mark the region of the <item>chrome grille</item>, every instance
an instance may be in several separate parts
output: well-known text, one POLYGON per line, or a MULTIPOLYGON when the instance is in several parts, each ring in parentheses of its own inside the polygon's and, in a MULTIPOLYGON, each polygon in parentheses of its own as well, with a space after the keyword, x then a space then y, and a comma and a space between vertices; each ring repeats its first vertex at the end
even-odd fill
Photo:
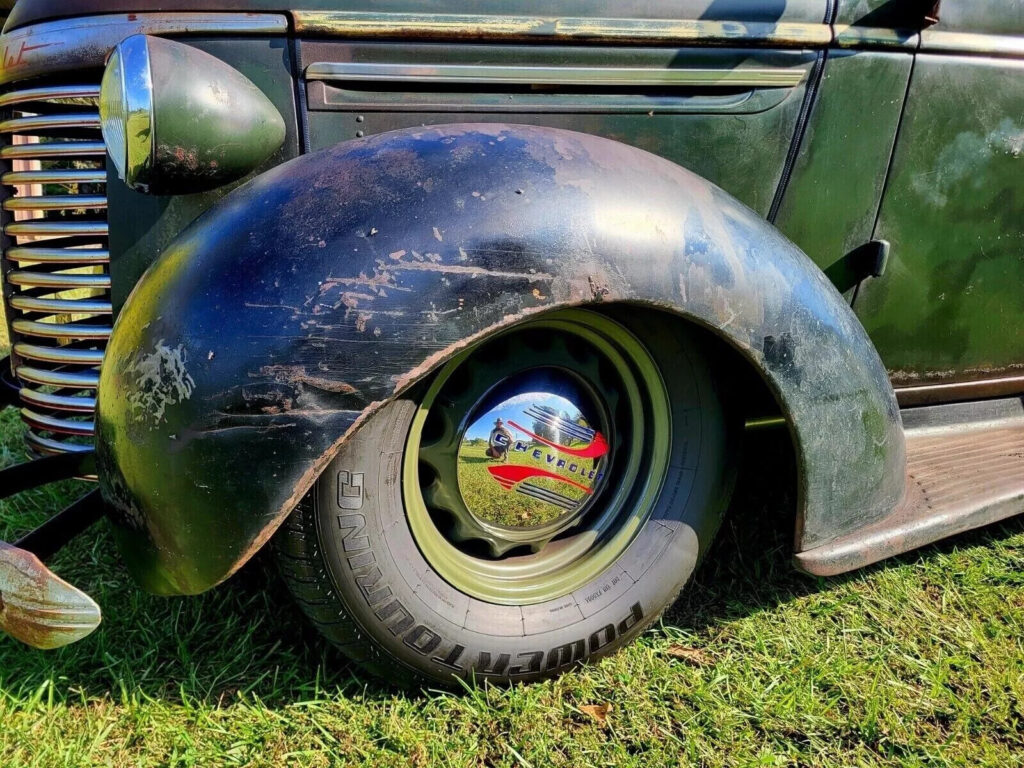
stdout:
POLYGON ((94 430, 95 389, 112 318, 107 238, 105 149, 99 129, 98 84, 27 87, 0 95, 0 155, 2 194, 4 297, 12 338, 12 352, 29 447, 39 455, 89 449, 94 430))

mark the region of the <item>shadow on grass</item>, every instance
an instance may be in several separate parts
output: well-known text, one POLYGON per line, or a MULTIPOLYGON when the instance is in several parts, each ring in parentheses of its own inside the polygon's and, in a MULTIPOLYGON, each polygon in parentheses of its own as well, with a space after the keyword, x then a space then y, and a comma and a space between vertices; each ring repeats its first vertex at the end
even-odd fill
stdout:
MULTIPOLYGON (((112 539, 103 522, 60 554, 53 564, 56 571, 94 596, 104 609, 104 624, 94 635, 73 646, 50 653, 33 651, 8 638, 0 638, 0 694, 22 701, 50 685, 52 698, 71 704, 98 696, 121 701, 159 700, 169 703, 232 703, 240 697, 274 707, 339 694, 371 701, 422 694, 401 692, 355 669, 339 652, 328 647, 306 623, 274 571, 271 559, 265 552, 225 585, 199 597, 161 598, 146 595, 135 587, 115 555, 112 539)), ((692 583, 665 616, 665 623, 697 632, 713 631, 716 626, 858 578, 868 573, 959 547, 988 543, 1024 530, 1024 518, 973 532, 837 579, 812 578, 796 572, 790 563, 795 507, 791 484, 775 481, 795 476, 792 456, 782 436, 752 437, 732 512, 692 583)))
POLYGON ((832 577, 816 577, 797 571, 792 562, 796 513, 796 468, 791 445, 783 433, 751 433, 744 454, 744 459, 732 505, 715 541, 693 579, 664 617, 664 623, 699 632, 726 621, 734 620, 781 605, 804 596, 836 588, 853 580, 860 580, 880 571, 928 559, 960 549, 986 545, 1024 532, 1024 515, 961 534, 852 572, 832 577))

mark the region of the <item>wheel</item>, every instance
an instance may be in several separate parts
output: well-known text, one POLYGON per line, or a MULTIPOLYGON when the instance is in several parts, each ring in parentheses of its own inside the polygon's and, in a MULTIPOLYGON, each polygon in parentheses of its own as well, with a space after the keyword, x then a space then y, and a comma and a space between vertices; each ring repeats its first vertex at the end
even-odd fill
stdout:
POLYGON ((632 308, 614 315, 582 310, 560 311, 520 324, 467 350, 448 363, 417 395, 392 401, 348 441, 279 533, 274 550, 291 591, 322 634, 370 671, 401 683, 452 682, 456 677, 507 682, 537 680, 611 653, 634 638, 669 606, 690 576, 717 529, 733 487, 728 428, 699 332, 663 315, 632 308))

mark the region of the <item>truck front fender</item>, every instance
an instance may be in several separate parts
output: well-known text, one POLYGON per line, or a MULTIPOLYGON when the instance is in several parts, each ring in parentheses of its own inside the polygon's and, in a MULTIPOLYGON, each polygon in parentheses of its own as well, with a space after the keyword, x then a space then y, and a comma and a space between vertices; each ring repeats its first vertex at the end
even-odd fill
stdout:
POLYGON ((606 302, 641 303, 687 317, 721 335, 758 369, 783 406, 797 450, 802 548, 824 543, 890 511, 903 493, 904 447, 897 406, 883 367, 863 329, 837 292, 811 261, 763 220, 714 185, 657 156, 602 138, 559 130, 511 125, 454 125, 392 132, 346 143, 284 163, 230 194, 183 233, 146 272, 119 314, 102 368, 97 416, 97 454, 102 492, 112 507, 117 537, 129 568, 145 588, 160 593, 198 593, 225 579, 267 541, 358 424, 469 343, 541 311, 606 302))

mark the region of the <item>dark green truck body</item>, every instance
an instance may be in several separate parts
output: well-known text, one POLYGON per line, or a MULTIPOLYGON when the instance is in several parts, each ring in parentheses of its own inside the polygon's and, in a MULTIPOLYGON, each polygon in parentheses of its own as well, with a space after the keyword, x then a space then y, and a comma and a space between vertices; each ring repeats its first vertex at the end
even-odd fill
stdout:
MULTIPOLYGON (((898 388, 909 387, 908 400, 957 398, 951 389, 929 396, 917 391, 922 385, 990 382, 999 393, 1023 387, 1024 267, 1020 247, 1024 217, 1024 175, 1020 171, 1024 81, 1018 76, 1023 54, 1013 37, 1024 25, 1020 3, 945 1, 937 25, 923 21, 927 2, 806 2, 560 3, 544 10, 542 17, 588 20, 633 19, 627 33, 545 30, 467 33, 453 26, 401 33, 402 14, 496 14, 527 19, 541 16, 532 3, 502 3, 484 7, 454 3, 304 3, 300 12, 276 2, 164 3, 33 2, 21 0, 7 21, 8 32, 55 19, 123 12, 150 13, 240 11, 279 14, 289 30, 279 35, 225 38, 193 37, 190 43, 213 52, 261 85, 289 118, 289 140, 277 158, 313 150, 347 139, 403 127, 464 119, 550 125, 613 138, 661 155, 709 179, 770 220, 817 262, 850 297, 898 388), (296 91, 291 80, 312 63, 333 61, 499 65, 807 68, 809 75, 793 87, 651 98, 649 93, 537 92, 483 85, 475 92, 347 90, 329 81, 306 81, 296 91), (888 240, 892 251, 884 274, 853 285, 865 275, 843 269, 843 258, 872 238, 888 240), (394 21, 393 32, 377 29, 361 36, 349 19, 362 13, 394 21), (697 21, 691 44, 665 30, 673 18, 697 21), (330 12, 340 12, 338 34, 331 33, 330 12)), ((191 199, 149 199, 111 185, 111 250, 114 300, 117 305, 164 244, 217 194, 191 199)))
MULTIPOLYGON (((903 493, 905 458, 897 408, 1020 397, 1024 383, 1024 2, 987 0, 705 0, 651 1, 567 0, 542 8, 531 2, 306 2, 295 8, 274 0, 242 2, 21 0, 10 14, 2 38, 0 80, 8 91, 58 83, 96 85, 109 49, 133 32, 169 37, 211 54, 249 78, 285 117, 286 135, 279 149, 248 177, 210 191, 168 196, 143 195, 125 185, 107 160, 104 201, 46 219, 92 226, 83 236, 109 254, 91 287, 105 304, 90 351, 101 354, 112 322, 142 278, 153 303, 122 336, 160 345, 161 289, 202 284, 199 274, 145 272, 163 254, 162 264, 220 247, 255 250, 258 237, 240 238, 244 222, 260 214, 230 208, 257 199, 284 161, 395 130, 472 123, 476 142, 496 123, 567 129, 647 151, 719 186, 805 253, 851 305, 888 372, 875 376, 853 330, 840 329, 851 357, 867 361, 853 376, 838 368, 813 381, 794 371, 793 355, 815 355, 816 332, 835 330, 828 298, 815 286, 821 274, 788 273, 784 302, 804 336, 774 333, 752 343, 730 325, 737 317, 757 327, 779 307, 729 309, 737 285, 756 285, 761 265, 750 251, 735 259, 748 282, 717 272, 707 290, 723 290, 692 318, 748 352, 788 418, 800 458, 802 504, 829 502, 800 512, 797 551, 823 546, 880 521, 903 493), (616 79, 627 70, 680 74, 674 84, 616 79), (846 421, 820 419, 830 379, 846 421), (216 206, 230 192, 255 178, 255 183, 216 206), (872 500, 863 509, 850 502, 859 494, 872 500), (460 72, 459 83, 443 82, 445 72, 460 72)), ((380 368, 389 378, 358 388, 306 367, 300 374, 337 397, 321 409, 340 417, 315 438, 262 436, 273 451, 293 445, 302 457, 283 469, 280 489, 251 491, 236 476, 231 492, 254 519, 239 521, 231 553, 195 555, 202 576, 162 575, 151 583, 166 591, 198 591, 227 576, 263 543, 358 420, 451 354, 460 341, 493 326, 439 324, 415 338, 394 327, 393 341, 417 352, 380 368)), ((236 454, 220 427, 204 446, 160 444, 147 432, 129 438, 117 435, 116 393, 110 392, 104 456, 111 478, 103 490, 125 515, 124 528, 146 527, 132 516, 155 518, 159 493, 179 493, 184 514, 220 513, 226 498, 194 490, 215 475, 213 456, 236 454), (154 471, 151 499, 112 467, 128 454, 167 456, 167 467, 154 471), (168 471, 185 473, 189 483, 167 480, 168 471)), ((30 444, 39 452, 88 451, 94 432, 91 405, 74 414, 29 409, 30 444)), ((8 257, 4 290, 16 371, 33 369, 17 347, 48 319, 19 308, 26 278, 8 257)), ((607 296, 687 307, 685 283, 641 287, 641 276, 611 267, 622 293, 591 281, 587 303, 607 296)), ((295 191, 295 225, 277 242, 334 246, 319 238, 315 193, 295 191)), ((252 287, 236 274, 214 291, 208 312, 183 299, 168 304, 205 322, 252 287)), ((369 176, 358 194, 346 179, 330 186, 329 204, 386 205, 391 199, 369 176)), ((195 542, 155 543, 150 529, 139 551, 163 568, 195 542)), ((32 227, 6 205, 4 249, 10 253, 32 227)), ((264 351, 272 362, 249 375, 260 385, 282 384, 283 351, 264 351)), ((407 193, 435 182, 391 166, 381 176, 407 193)), ((593 183, 593 177, 559 178, 559 144, 544 141, 558 189, 593 183)), ((515 308, 526 314, 548 297, 530 285, 515 308)), ((745 246, 776 237, 752 226, 731 239, 745 246)), ((323 275, 317 282, 373 280, 364 273, 323 275)), ((224 335, 256 349, 257 341, 233 326, 224 335)), ((104 376, 122 377, 126 362, 106 359, 104 376)), ((638 214, 613 221, 624 230, 647 226, 638 214)), ((20 377, 30 405, 41 376, 20 377)), ((247 297, 255 319, 271 292, 247 297)), ((166 442, 181 438, 166 424, 155 429, 166 442)), ((172 536, 176 512, 169 512, 162 532, 172 536)), ((670 210, 664 195, 651 206, 670 210)), ((28 283, 33 298, 46 287, 28 283)))

